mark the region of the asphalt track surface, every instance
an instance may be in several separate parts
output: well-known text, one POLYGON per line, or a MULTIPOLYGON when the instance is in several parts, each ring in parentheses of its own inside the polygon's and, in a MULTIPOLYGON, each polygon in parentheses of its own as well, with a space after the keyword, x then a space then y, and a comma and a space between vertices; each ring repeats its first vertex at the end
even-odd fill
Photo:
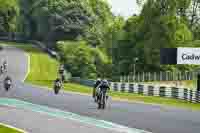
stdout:
MULTIPOLYGON (((91 97, 82 95, 66 93, 62 92, 58 95, 54 95, 53 91, 39 88, 41 87, 35 87, 31 85, 25 84, 19 81, 15 81, 15 86, 11 91, 7 92, 1 89, 0 92, 0 97, 4 97, 18 99, 32 103, 47 106, 52 108, 56 108, 61 110, 75 113, 83 116, 87 116, 95 118, 112 122, 133 128, 141 129, 155 133, 200 133, 200 111, 193 111, 185 109, 181 109, 173 107, 162 106, 156 105, 152 105, 137 103, 130 103, 126 102, 114 101, 110 98, 106 110, 97 110, 97 106, 93 101, 91 97)), ((15 75, 17 80, 19 75, 15 75)), ((23 62, 22 59, 18 60, 23 62)), ((8 59, 12 61, 12 58, 8 59)))
POLYGON ((102 128, 98 128, 94 126, 88 124, 84 124, 76 121, 68 120, 60 118, 55 118, 55 117, 39 113, 34 112, 32 111, 15 108, 14 107, 0 106, 0 110, 1 114, 0 121, 4 121, 3 122, 13 126, 17 127, 26 131, 30 133, 54 133, 59 132, 82 133, 117 133, 116 131, 108 130, 106 130, 102 128))
MULTIPOLYGON (((99 128, 95 126, 84 123, 80 123, 80 122, 67 119, 54 117, 49 115, 43 114, 28 110, 18 108, 9 106, 4 106, 0 105, 0 122, 22 129, 30 133, 54 133, 59 131, 62 132, 71 131, 69 132, 84 133, 95 133, 93 132, 102 133, 102 132, 109 133, 117 133, 116 129, 115 131, 103 128, 99 128)), ((27 54, 20 50, 15 48, 10 47, 6 47, 3 51, 0 51, 0 58, 1 64, 6 59, 8 63, 8 72, 0 75, 1 82, 0 87, 0 98, 6 97, 15 98, 21 94, 15 92, 19 92, 20 86, 18 89, 18 86, 22 85, 22 82, 24 79, 28 70, 28 59, 27 54), (3 82, 2 82, 6 76, 8 76, 12 77, 14 84, 13 89, 9 92, 4 91, 3 86, 3 82)), ((29 91, 27 93, 24 89, 22 94, 25 94, 25 98, 28 94, 32 94, 29 91)), ((40 96, 35 96, 35 98, 40 98, 40 96)), ((32 93, 35 94, 33 93, 37 94, 37 92, 32 93)), ((23 98, 23 96, 20 98, 19 99, 23 98)), ((26 87, 23 88, 26 89, 26 87)))

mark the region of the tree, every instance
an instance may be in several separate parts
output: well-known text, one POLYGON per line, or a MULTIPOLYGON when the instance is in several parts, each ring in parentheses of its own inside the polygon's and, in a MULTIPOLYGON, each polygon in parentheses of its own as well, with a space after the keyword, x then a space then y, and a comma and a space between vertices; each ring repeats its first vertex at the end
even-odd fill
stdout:
POLYGON ((182 6, 179 2, 181 1, 173 0, 148 0, 144 3, 142 11, 140 16, 134 16, 129 19, 128 20, 125 27, 126 31, 128 31, 129 37, 131 40, 132 46, 134 50, 132 56, 134 57, 135 56, 139 58, 139 60, 140 64, 144 64, 139 67, 144 70, 153 71, 160 70, 160 48, 169 48, 176 47, 177 42, 182 42, 192 40, 192 34, 190 30, 187 26, 185 22, 186 21, 183 21, 182 17, 178 17, 177 14, 182 7, 187 8, 188 6, 188 2, 186 7, 184 4, 182 6))
POLYGON ((18 1, 16 0, 0 0, 0 27, 0 32, 11 32, 16 31, 17 27, 17 17, 19 14, 19 8, 18 1))
POLYGON ((189 22, 189 26, 192 31, 193 31, 194 37, 196 39, 200 39, 200 27, 199 29, 200 25, 200 0, 192 0, 190 8, 188 12, 189 22))
POLYGON ((67 41, 68 42, 59 42, 58 44, 58 48, 60 53, 62 57, 62 60, 66 65, 67 70, 71 72, 73 76, 77 77, 76 76, 84 78, 95 78, 98 76, 106 76, 106 77, 111 74, 110 71, 111 69, 109 65, 109 60, 106 55, 99 49, 95 49, 91 47, 84 41, 79 42, 75 41, 71 42, 67 41))
POLYGON ((98 46, 104 44, 105 44, 105 38, 104 38, 108 31, 109 25, 112 24, 114 18, 109 6, 109 5, 106 1, 102 0, 87 0, 90 2, 88 2, 90 6, 95 17, 95 21, 90 25, 87 27, 84 35, 84 39, 88 41, 87 42, 93 46, 98 46))
POLYGON ((90 24, 93 20, 93 17, 91 12, 90 14, 89 6, 84 1, 78 0, 69 1, 63 0, 34 0, 26 1, 28 0, 23 0, 21 1, 22 11, 22 15, 24 19, 24 21, 28 27, 23 29, 28 29, 30 34, 28 35, 32 38, 43 40, 45 40, 48 42, 54 42, 58 40, 68 39, 72 40, 75 39, 80 33, 81 35, 84 30, 85 26, 90 24))

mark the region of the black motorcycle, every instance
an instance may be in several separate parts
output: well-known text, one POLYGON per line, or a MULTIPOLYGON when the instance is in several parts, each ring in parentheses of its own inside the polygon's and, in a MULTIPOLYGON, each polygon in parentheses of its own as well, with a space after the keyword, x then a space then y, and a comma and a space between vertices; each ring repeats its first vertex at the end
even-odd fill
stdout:
POLYGON ((58 85, 58 83, 56 83, 55 82, 54 89, 54 93, 57 95, 58 94, 60 90, 62 85, 61 84, 61 83, 59 83, 61 85, 58 85))
POLYGON ((97 99, 98 109, 105 109, 106 105, 106 90, 103 90, 99 88, 99 89, 97 93, 97 99))
POLYGON ((3 64, 3 68, 4 72, 7 72, 7 64, 5 64, 7 63, 3 64))
POLYGON ((6 71, 4 71, 4 67, 2 66, 0 66, 0 74, 2 74, 6 71))
POLYGON ((6 80, 4 84, 4 87, 6 91, 9 91, 11 89, 12 85, 11 81, 10 80, 6 80))

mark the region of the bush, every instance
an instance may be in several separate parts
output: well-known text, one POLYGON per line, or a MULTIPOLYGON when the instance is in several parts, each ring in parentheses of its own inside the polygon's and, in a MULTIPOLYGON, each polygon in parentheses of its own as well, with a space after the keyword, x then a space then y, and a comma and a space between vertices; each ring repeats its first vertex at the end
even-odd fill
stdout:
POLYGON ((93 79, 97 77, 99 75, 105 75, 105 73, 111 73, 110 69, 108 70, 110 71, 106 70, 111 67, 109 67, 109 61, 107 57, 100 49, 91 47, 86 43, 82 41, 75 41, 73 42, 59 42, 58 45, 58 49, 59 53, 61 56, 61 61, 64 62, 66 69, 71 72, 72 76, 75 77, 88 78, 93 79))

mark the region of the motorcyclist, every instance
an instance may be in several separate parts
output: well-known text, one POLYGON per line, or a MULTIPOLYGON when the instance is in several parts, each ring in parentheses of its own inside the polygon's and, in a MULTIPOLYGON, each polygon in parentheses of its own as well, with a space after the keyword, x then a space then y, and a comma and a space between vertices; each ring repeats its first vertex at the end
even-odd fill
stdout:
POLYGON ((107 90, 110 90, 109 84, 107 80, 105 79, 103 79, 98 87, 99 88, 101 88, 99 89, 105 93, 106 97, 107 100, 108 98, 108 96, 106 94, 107 94, 107 90))
POLYGON ((3 63, 4 70, 8 69, 7 68, 7 61, 5 59, 3 63))
POLYGON ((4 71, 4 68, 1 64, 0 69, 1 73, 5 72, 4 71))
MULTIPOLYGON (((96 91, 97 87, 101 84, 101 80, 102 79, 98 78, 95 83, 93 89, 93 98, 96 98, 96 91)), ((95 100, 96 102, 96 99, 95 100)))
POLYGON ((7 76, 4 81, 4 85, 5 89, 7 89, 12 85, 12 81, 11 77, 7 76))
POLYGON ((64 65, 60 65, 59 72, 59 74, 63 75, 64 73, 64 65))
POLYGON ((58 88, 61 88, 61 82, 59 78, 58 77, 55 81, 55 82, 54 86, 58 88))

